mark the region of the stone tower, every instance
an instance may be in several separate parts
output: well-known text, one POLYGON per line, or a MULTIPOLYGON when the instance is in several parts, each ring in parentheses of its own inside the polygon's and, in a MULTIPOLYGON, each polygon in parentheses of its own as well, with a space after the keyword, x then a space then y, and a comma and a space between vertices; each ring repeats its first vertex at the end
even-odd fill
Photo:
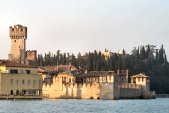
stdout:
POLYGON ((37 51, 36 50, 32 50, 31 52, 31 50, 27 50, 26 53, 26 64, 28 65, 35 66, 37 62, 37 51))
POLYGON ((150 96, 150 88, 149 77, 144 74, 145 73, 141 73, 139 74, 138 74, 134 76, 131 77, 131 83, 134 83, 142 86, 142 92, 143 98, 149 98, 150 96))
POLYGON ((14 27, 10 26, 9 28, 9 32, 11 40, 11 48, 9 56, 8 55, 9 60, 15 61, 16 62, 25 64, 25 55, 26 47, 27 31, 27 27, 20 25, 15 25, 14 27))

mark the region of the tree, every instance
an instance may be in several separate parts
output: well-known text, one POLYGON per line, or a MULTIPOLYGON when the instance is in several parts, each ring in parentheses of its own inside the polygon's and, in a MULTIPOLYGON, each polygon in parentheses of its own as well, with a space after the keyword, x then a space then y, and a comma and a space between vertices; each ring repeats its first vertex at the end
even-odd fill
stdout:
POLYGON ((159 61, 162 65, 164 62, 164 52, 163 45, 162 45, 159 51, 159 61))

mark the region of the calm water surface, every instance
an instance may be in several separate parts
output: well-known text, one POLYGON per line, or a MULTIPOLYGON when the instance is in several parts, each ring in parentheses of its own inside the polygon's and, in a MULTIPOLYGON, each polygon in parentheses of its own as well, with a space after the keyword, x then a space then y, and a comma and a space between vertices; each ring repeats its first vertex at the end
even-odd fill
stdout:
POLYGON ((14 100, 16 101, 8 100, 0 100, 0 113, 169 113, 169 98, 157 98, 159 99, 143 100, 70 100, 66 100, 62 99, 56 100, 14 100))

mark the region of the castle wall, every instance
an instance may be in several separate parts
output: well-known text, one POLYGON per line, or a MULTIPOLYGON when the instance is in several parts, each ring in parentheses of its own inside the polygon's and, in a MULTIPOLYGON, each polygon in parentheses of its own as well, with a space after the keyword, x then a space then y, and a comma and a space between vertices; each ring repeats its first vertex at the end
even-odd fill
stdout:
POLYGON ((142 96, 142 86, 141 85, 126 83, 128 84, 121 84, 120 87, 120 98, 128 99, 135 98, 141 98, 142 96))
POLYGON ((143 88, 141 85, 133 84, 127 83, 129 84, 123 84, 119 86, 116 82, 114 83, 94 83, 76 84, 72 84, 74 83, 63 85, 65 84, 56 83, 58 84, 54 84, 48 85, 50 84, 45 85, 44 83, 42 90, 43 96, 47 98, 63 98, 72 99, 76 98, 83 99, 101 99, 106 100, 106 99, 110 100, 115 99, 124 99, 149 98, 149 96, 145 97, 147 96, 143 93, 143 88))
POLYGON ((113 92, 115 91, 114 87, 114 83, 100 83, 100 98, 103 99, 115 99, 115 96, 113 92))
POLYGON ((84 99, 91 99, 89 98, 97 99, 99 97, 100 99, 100 88, 99 84, 95 83, 97 84, 69 84, 65 85, 61 84, 53 85, 55 84, 47 85, 44 84, 42 90, 43 88, 43 96, 49 98, 64 98, 71 99, 75 98, 84 99))
MULTIPOLYGON (((106 100, 119 99, 132 99, 145 98, 149 98, 150 96, 149 85, 145 85, 132 83, 128 83, 124 82, 124 83, 119 82, 118 76, 115 76, 112 78, 109 79, 114 81, 111 82, 92 82, 80 84, 74 83, 75 79, 74 81, 75 77, 65 73, 62 73, 54 77, 53 78, 53 82, 50 84, 43 84, 42 93, 43 91, 43 96, 47 98, 63 98, 72 99, 76 98, 81 99, 102 99, 106 100)), ((93 81, 93 77, 92 80, 93 81)))
POLYGON ((141 89, 125 88, 120 88, 120 98, 123 99, 135 99, 143 97, 142 96, 141 89))

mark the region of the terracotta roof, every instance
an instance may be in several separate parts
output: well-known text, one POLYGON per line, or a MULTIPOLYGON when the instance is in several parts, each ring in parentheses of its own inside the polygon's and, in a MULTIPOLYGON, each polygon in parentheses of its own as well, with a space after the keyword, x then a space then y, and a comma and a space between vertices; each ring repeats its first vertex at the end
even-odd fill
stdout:
POLYGON ((149 77, 142 73, 138 74, 130 77, 133 78, 139 77, 142 78, 149 78, 149 77))
POLYGON ((60 65, 56 66, 48 66, 44 67, 40 67, 38 68, 42 70, 40 71, 44 70, 44 72, 48 72, 55 71, 57 72, 60 71, 64 72, 67 71, 65 72, 70 71, 77 70, 77 68, 71 65, 60 65))
POLYGON ((13 67, 18 67, 31 68, 35 68, 35 67, 23 64, 15 62, 8 60, 0 60, 0 66, 13 67))

